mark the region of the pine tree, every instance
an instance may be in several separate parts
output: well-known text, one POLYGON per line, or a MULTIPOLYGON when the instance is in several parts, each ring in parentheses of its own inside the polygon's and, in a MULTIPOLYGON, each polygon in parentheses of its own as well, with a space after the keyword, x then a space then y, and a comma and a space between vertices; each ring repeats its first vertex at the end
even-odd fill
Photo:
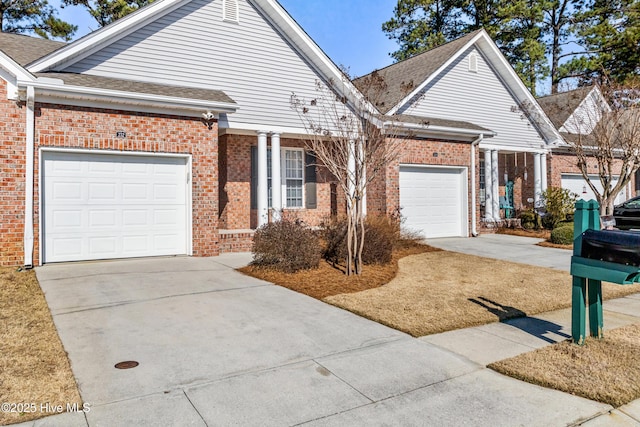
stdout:
POLYGON ((562 78, 577 78, 582 85, 597 83, 605 84, 610 81, 617 82, 624 82, 640 75, 640 0, 587 0, 585 9, 577 15, 576 26, 577 42, 584 50, 570 54, 576 57, 561 67, 562 78))
POLYGON ((62 0, 62 6, 84 6, 90 14, 97 22, 101 27, 105 26, 127 15, 154 1, 152 0, 62 0))
POLYGON ((77 27, 59 19, 56 16, 55 9, 49 4, 47 0, 0 0, 0 31, 7 33, 34 33, 44 38, 60 38, 66 40, 70 40, 77 27))

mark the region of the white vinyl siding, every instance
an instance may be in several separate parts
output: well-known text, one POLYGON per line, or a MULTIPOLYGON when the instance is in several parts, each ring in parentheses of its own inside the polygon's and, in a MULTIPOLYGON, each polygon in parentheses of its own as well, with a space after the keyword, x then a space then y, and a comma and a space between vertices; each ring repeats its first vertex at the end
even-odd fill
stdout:
POLYGON ((426 117, 466 121, 490 129, 498 134, 487 140, 487 143, 506 146, 539 148, 545 141, 530 120, 522 117, 522 113, 517 110, 518 103, 511 93, 480 52, 472 46, 432 81, 427 86, 425 96, 418 99, 399 112, 426 117), (477 72, 469 72, 469 57, 473 54, 477 55, 477 72))
POLYGON ((303 190, 304 186, 304 150, 296 150, 288 149, 284 151, 284 170, 284 179, 286 199, 285 200, 285 207, 292 208, 300 208, 304 206, 303 190))
POLYGON ((237 113, 221 115, 220 127, 231 127, 240 123, 258 125, 304 128, 300 119, 290 106, 291 92, 308 99, 317 98, 315 86, 319 77, 311 67, 247 0, 238 0, 240 24, 222 21, 222 1, 194 0, 66 68, 66 71, 173 85, 222 90, 239 104, 237 113))
POLYGON ((594 88, 585 98, 566 121, 560 128, 559 131, 575 134, 590 134, 602 116, 601 109, 598 104, 602 101, 601 97, 598 91, 594 88))

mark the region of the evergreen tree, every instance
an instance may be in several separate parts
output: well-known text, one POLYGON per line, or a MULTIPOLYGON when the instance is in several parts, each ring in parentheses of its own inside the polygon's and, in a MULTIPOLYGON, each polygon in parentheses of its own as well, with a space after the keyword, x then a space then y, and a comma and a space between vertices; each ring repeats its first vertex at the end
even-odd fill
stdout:
POLYGON ((154 1, 152 0, 62 0, 62 6, 84 6, 101 27, 105 26, 127 15, 154 1))
POLYGON ((580 84, 585 85, 596 83, 606 84, 610 81, 621 83, 640 76, 640 0, 587 0, 585 9, 577 15, 576 24, 577 43, 583 48, 582 52, 570 53, 575 57, 561 67, 561 78, 577 78, 580 84))
POLYGON ((56 16, 55 9, 49 4, 47 0, 0 0, 0 31, 7 33, 34 33, 44 38, 60 38, 66 40, 70 40, 77 27, 59 19, 56 16))

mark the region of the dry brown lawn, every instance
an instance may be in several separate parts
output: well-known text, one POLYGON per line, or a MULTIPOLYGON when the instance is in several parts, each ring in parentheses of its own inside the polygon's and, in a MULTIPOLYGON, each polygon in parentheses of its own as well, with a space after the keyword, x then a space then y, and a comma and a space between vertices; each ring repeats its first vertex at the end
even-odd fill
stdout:
POLYGON ((550 239, 550 231, 545 229, 539 230, 528 230, 520 228, 500 228, 496 230, 496 233, 501 234, 513 235, 517 236, 537 238, 544 239, 550 239))
POLYGON ((609 331, 603 340, 588 338, 582 347, 566 341, 488 365, 489 368, 521 380, 570 393, 617 407, 625 404, 640 397, 640 325, 636 324, 609 331))
MULTIPOLYGON (((566 272, 545 268, 450 252, 440 251, 409 256, 400 260, 398 275, 386 285, 354 293, 345 293, 324 298, 324 301, 417 337, 472 326, 569 307, 571 303, 571 276, 566 272)), ((603 284, 603 297, 607 299, 640 292, 640 285, 626 286, 603 284)))
POLYGON ((548 247, 562 249, 572 250, 573 248, 573 244, 566 245, 553 243, 549 241, 545 241, 537 243, 538 246, 544 247, 548 247))
POLYGON ((81 400, 69 362, 54 326, 50 312, 33 271, 18 272, 15 268, 0 268, 0 352, 0 403, 35 404, 37 411, 31 412, 32 407, 27 407, 28 412, 20 413, 0 411, 0 425, 12 424, 42 417, 51 414, 40 412, 40 404, 63 405, 77 403, 81 405, 81 400))

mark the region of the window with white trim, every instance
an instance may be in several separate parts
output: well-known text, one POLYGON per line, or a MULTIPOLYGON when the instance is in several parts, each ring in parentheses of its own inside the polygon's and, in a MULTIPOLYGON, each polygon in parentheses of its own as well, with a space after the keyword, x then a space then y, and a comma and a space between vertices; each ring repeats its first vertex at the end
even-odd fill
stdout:
POLYGON ((300 208, 304 207, 304 151, 301 149, 285 149, 283 155, 283 183, 285 187, 285 192, 284 203, 285 207, 292 208, 296 207, 300 208))
POLYGON ((238 0, 222 0, 223 20, 226 21, 239 23, 239 7, 238 0))

